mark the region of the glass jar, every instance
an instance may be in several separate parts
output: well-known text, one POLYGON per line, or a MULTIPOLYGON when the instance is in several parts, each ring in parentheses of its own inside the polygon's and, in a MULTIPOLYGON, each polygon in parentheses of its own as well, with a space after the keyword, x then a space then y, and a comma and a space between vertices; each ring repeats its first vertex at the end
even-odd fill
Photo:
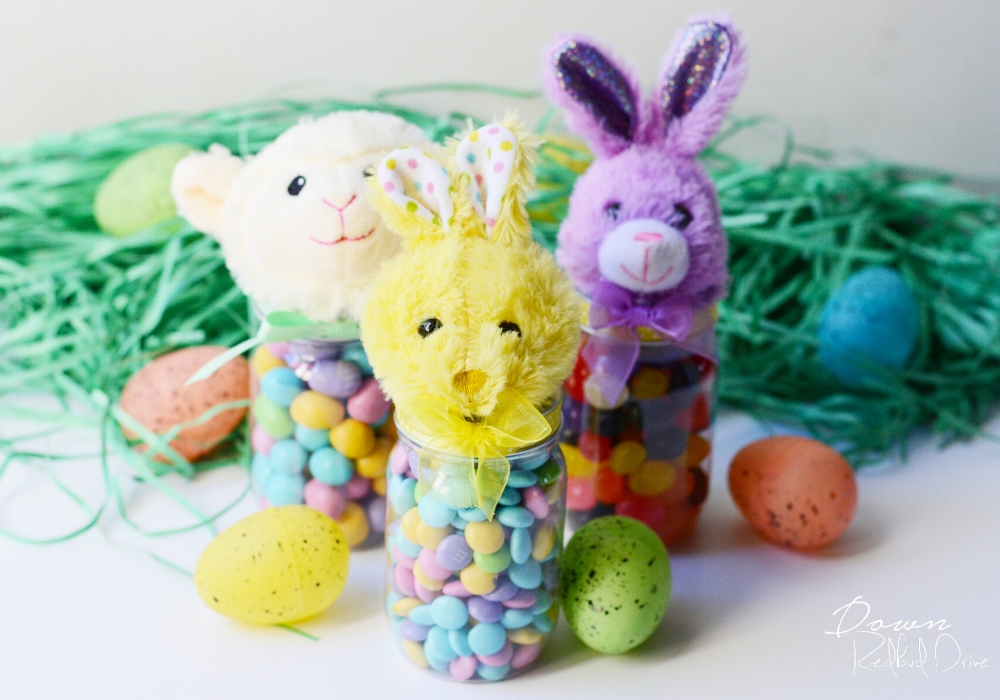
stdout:
POLYGON ((339 523, 350 547, 379 546, 385 522, 386 465, 396 437, 391 406, 378 386, 359 340, 305 339, 259 346, 251 357, 252 380, 252 482, 266 505, 305 504, 327 514, 339 523))
MULTIPOLYGON (((567 502, 570 526, 576 529, 595 517, 612 514, 634 517, 650 526, 667 545, 692 535, 702 506, 708 494, 711 457, 716 365, 706 358, 665 341, 641 341, 638 358, 615 405, 608 405, 588 382, 591 372, 581 355, 565 387, 566 397, 563 404, 563 446, 568 472, 567 502)), ((584 342, 594 332, 584 328, 584 342)))
POLYGON ((510 476, 491 522, 479 507, 452 509, 437 499, 434 491, 422 493, 415 474, 420 450, 430 450, 432 455, 445 461, 452 455, 428 448, 398 425, 399 440, 390 460, 387 529, 387 609, 401 651, 415 664, 445 678, 463 681, 496 681, 523 671, 536 660, 558 617, 559 562, 564 532, 566 472, 559 444, 558 403, 545 413, 556 429, 547 440, 506 456, 510 464, 510 476))

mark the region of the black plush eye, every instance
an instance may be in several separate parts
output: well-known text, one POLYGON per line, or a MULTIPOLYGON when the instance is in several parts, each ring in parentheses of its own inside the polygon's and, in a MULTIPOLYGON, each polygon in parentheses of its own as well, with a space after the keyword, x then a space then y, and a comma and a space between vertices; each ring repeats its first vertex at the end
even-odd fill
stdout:
POLYGON ((305 186, 306 180, 303 176, 299 175, 292 180, 287 189, 288 193, 293 196, 297 196, 305 186))
POLYGON ((363 171, 363 177, 367 178, 372 177, 376 174, 375 166, 367 166, 363 171))
POLYGON ((508 321, 502 321, 498 326, 502 334, 509 333, 516 333, 518 337, 522 337, 521 329, 516 323, 508 321))
POLYGON ((604 208, 605 215, 612 220, 617 221, 619 217, 621 206, 621 202, 609 202, 604 208))
POLYGON ((670 218, 669 222, 675 229, 682 230, 686 229, 691 222, 693 217, 689 209, 682 204, 675 204, 673 214, 670 218))
POLYGON ((425 338, 432 333, 442 327, 442 322, 436 318, 432 317, 425 320, 419 325, 418 330, 419 335, 423 338, 425 338))

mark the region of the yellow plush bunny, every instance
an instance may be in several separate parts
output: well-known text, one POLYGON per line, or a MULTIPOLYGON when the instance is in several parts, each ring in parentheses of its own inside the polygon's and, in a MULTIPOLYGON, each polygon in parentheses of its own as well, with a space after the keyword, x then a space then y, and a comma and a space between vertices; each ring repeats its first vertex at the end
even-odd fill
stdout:
MULTIPOLYGON (((376 376, 395 405, 402 424, 438 433, 450 424, 457 428, 445 444, 448 449, 472 453, 483 459, 481 440, 490 440, 489 429, 473 436, 463 434, 464 426, 490 426, 527 420, 524 415, 552 403, 574 364, 579 337, 580 301, 550 254, 533 242, 524 199, 534 184, 535 141, 513 117, 475 130, 455 145, 450 169, 419 148, 405 148, 389 153, 369 181, 370 199, 389 227, 403 237, 405 251, 385 265, 374 282, 361 321, 362 339, 376 376)), ((508 454, 525 442, 495 440, 486 455, 508 454)))

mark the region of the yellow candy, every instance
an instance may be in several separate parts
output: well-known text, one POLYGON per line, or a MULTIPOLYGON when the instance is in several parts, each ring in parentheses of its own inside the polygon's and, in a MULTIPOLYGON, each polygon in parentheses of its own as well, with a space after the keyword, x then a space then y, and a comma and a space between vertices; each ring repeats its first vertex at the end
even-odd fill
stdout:
POLYGON ((486 572, 473 562, 461 571, 460 575, 460 579, 468 591, 474 595, 485 595, 496 589, 496 579, 497 575, 486 572))
POLYGON ((504 542, 504 532, 500 522, 494 521, 471 522, 466 526, 465 537, 467 542, 473 551, 482 554, 491 554, 500 550, 504 542))
POLYGON ((631 474, 637 471, 642 465, 646 457, 646 450, 642 444, 636 441, 629 440, 622 442, 615 446, 611 452, 609 460, 609 467, 618 474, 625 475, 631 474))
POLYGON ((385 476, 381 476, 372 480, 371 489, 377 494, 381 496, 385 496, 387 491, 387 482, 385 476))
POLYGON ((367 515, 362 507, 356 503, 348 501, 341 518, 336 521, 342 530, 348 546, 354 547, 363 542, 369 536, 369 525, 367 515))
POLYGON ((295 397, 289 407, 291 418, 297 423, 307 428, 320 430, 332 428, 344 419, 344 407, 340 402, 327 396, 311 390, 306 390, 295 397))
POLYGON ((638 399, 649 399, 661 397, 666 394, 669 388, 669 381, 665 373, 652 367, 643 367, 633 376, 629 383, 632 395, 638 399))
POLYGON ((584 383, 584 394, 587 403, 596 408, 604 410, 609 410, 617 408, 621 406, 629 399, 630 395, 628 387, 623 387, 622 392, 616 400, 612 401, 605 396, 598 383, 596 375, 591 375, 584 383))
POLYGON ((392 605, 391 609, 394 614, 404 617, 408 617, 410 612, 415 608, 423 604, 423 601, 416 597, 400 598, 392 605))
POLYGON ((349 552, 345 534, 337 524, 325 515, 304 505, 290 505, 261 511, 240 521, 217 536, 200 555, 193 577, 199 594, 206 604, 217 612, 243 622, 258 624, 290 623, 314 616, 328 607, 341 595, 349 570, 349 552))
POLYGON ((404 639, 402 640, 402 647, 405 654, 413 663, 422 668, 428 668, 428 663, 424 653, 422 643, 404 639))
POLYGON ((272 369, 286 366, 286 363, 272 354, 265 345, 260 345, 253 354, 250 361, 251 368, 255 376, 259 379, 272 369))
POLYGON ((390 411, 385 423, 381 427, 377 429, 377 434, 389 440, 394 444, 398 439, 398 434, 394 420, 393 412, 393 408, 390 408, 390 411))
POLYGON ((675 481, 677 477, 676 471, 670 462, 658 460, 653 460, 646 463, 636 472, 629 476, 629 488, 636 494, 648 496, 655 495, 667 490, 675 481))
POLYGON ((538 531, 535 536, 531 554, 533 559, 540 561, 546 558, 551 552, 555 542, 555 530, 550 526, 542 526, 538 531))
POLYGON ((401 519, 401 529, 404 536, 408 541, 414 544, 418 544, 418 527, 424 524, 419 514, 418 508, 413 507, 405 512, 401 519))
POLYGON ((507 638, 513 643, 525 645, 537 643, 541 641, 541 635, 537 629, 530 625, 519 629, 508 630, 507 634, 507 638))
POLYGON ((562 443, 561 447, 566 463, 568 476, 574 477, 589 478, 595 474, 598 467, 597 464, 585 458, 577 447, 562 443))
POLYGON ((414 563, 413 572, 414 578, 416 582, 428 590, 433 591, 438 591, 442 589, 444 584, 443 580, 436 579, 431 577, 424 572, 418 560, 414 563))
POLYGON ((375 435, 370 426, 354 419, 349 418, 337 424, 330 432, 330 442, 335 449, 348 458, 357 460, 370 455, 375 447, 375 435))
POLYGON ((652 328, 645 326, 636 327, 636 332, 641 341, 651 342, 662 341, 664 337, 652 328))
POLYGON ((686 453, 686 466, 690 467, 699 466, 704 459, 708 456, 711 451, 711 447, 707 440, 696 434, 691 434, 689 438, 686 453))
POLYGON ((370 454, 356 459, 356 471, 362 476, 369 479, 375 479, 381 477, 384 479, 388 462, 389 456, 392 450, 394 443, 386 438, 378 438, 375 443, 375 447, 370 454))
POLYGON ((416 529, 417 543, 426 548, 431 549, 436 549, 438 545, 442 540, 454 531, 449 525, 442 528, 435 528, 428 525, 421 520, 416 529))

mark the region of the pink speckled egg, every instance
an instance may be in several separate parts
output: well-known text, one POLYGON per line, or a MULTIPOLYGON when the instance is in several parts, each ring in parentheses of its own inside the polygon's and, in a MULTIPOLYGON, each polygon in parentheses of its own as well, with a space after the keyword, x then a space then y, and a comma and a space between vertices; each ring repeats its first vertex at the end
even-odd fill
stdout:
MULTIPOLYGON (((249 398, 250 388, 249 368, 242 356, 229 361, 209 378, 188 386, 184 385, 192 375, 210 360, 227 349, 216 346, 197 346, 182 349, 158 357, 131 377, 121 393, 120 406, 141 424, 157 434, 164 434, 176 425, 193 421, 218 404, 249 398)), ((246 413, 246 408, 234 408, 222 412, 203 424, 183 429, 169 445, 188 461, 194 461, 208 453, 240 424, 246 413)), ((128 437, 135 438, 134 434, 123 426, 128 437)), ((163 457, 158 454, 157 459, 164 462, 163 457)))

